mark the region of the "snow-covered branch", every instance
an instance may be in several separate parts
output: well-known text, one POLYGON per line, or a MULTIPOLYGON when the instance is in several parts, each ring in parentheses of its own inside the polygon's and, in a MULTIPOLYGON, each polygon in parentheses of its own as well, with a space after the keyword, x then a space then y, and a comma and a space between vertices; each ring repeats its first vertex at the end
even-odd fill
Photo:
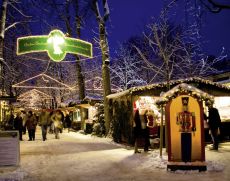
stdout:
POLYGON ((200 1, 210 12, 214 13, 218 13, 223 10, 226 9, 230 9, 230 4, 226 4, 219 2, 218 2, 215 0, 200 0, 200 1))
POLYGON ((159 74, 164 75, 164 71, 165 70, 161 69, 164 64, 162 64, 162 66, 160 68, 149 61, 147 59, 141 51, 137 46, 133 45, 133 46, 137 51, 140 56, 141 56, 142 60, 146 63, 147 67, 148 67, 156 73, 157 76, 159 74))
POLYGON ((15 6, 14 7, 13 3, 9 3, 10 6, 12 7, 19 13, 23 16, 27 18, 32 18, 32 16, 25 15, 24 13, 15 6))
POLYGON ((141 72, 141 62, 135 54, 132 54, 131 50, 123 45, 118 49, 116 60, 115 58, 114 63, 111 67, 111 77, 112 81, 124 90, 125 90, 133 86, 142 85, 146 85, 147 83, 143 78, 141 72))
POLYGON ((5 28, 5 32, 14 27, 18 24, 24 24, 22 23, 32 22, 30 21, 19 21, 21 22, 17 21, 19 22, 14 22, 14 23, 5 28))

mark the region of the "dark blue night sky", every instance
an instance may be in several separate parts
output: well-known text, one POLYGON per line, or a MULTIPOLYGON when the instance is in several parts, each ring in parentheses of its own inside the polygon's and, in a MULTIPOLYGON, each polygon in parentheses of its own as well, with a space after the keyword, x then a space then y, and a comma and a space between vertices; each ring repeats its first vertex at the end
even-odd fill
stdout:
MULTIPOLYGON (((113 0, 108 1, 110 9, 110 19, 107 25, 108 29, 109 36, 109 42, 111 54, 117 49, 119 44, 129 39, 131 36, 140 35, 152 17, 158 18, 161 10, 163 6, 164 1, 160 0, 113 0)), ((206 11, 204 18, 203 38, 205 42, 204 47, 204 51, 206 51, 208 55, 219 55, 224 46, 227 54, 230 55, 230 34, 229 36, 230 28, 230 10, 224 10, 219 13, 215 14, 206 11)), ((91 17, 90 22, 88 22, 86 27, 81 31, 85 31, 88 33, 81 33, 87 35, 82 37, 84 40, 88 41, 92 40, 86 36, 90 33, 89 37, 96 36, 94 32, 96 32, 95 26, 97 26, 96 22, 95 17, 91 17)), ((39 21, 35 21, 30 25, 36 27, 32 33, 35 35, 47 33, 50 31, 50 26, 45 28, 44 24, 41 28, 39 21)), ((58 24, 57 22, 53 22, 47 19, 48 23, 60 29, 65 33, 65 28, 63 28, 63 22, 58 24)), ((174 17, 176 22, 180 18, 180 12, 178 12, 178 15, 174 17)), ((35 17, 42 17, 43 15, 36 14, 35 17)), ((37 10, 34 11, 32 7, 30 12, 36 12, 37 10)), ((1 4, 3 0, 0 0, 1 4)), ((182 0, 177 2, 183 2, 182 0)), ((180 11, 180 8, 177 9, 180 11)))
MULTIPOLYGON (((126 0, 124 1, 109 1, 110 8, 111 14, 111 26, 112 26, 110 31, 111 37, 109 38, 109 42, 112 47, 116 46, 117 42, 121 42, 136 34, 140 34, 143 30, 144 26, 150 21, 151 17, 158 17, 161 9, 163 6, 162 0, 134 0, 136 1, 130 0, 126 0)), ((203 47, 205 52, 206 51, 208 55, 219 55, 223 47, 225 47, 226 53, 230 56, 230 10, 224 10, 219 13, 215 14, 207 11, 204 16, 204 27, 202 31, 205 43, 203 47)), ((174 17, 177 19, 180 19, 179 15, 174 17)))

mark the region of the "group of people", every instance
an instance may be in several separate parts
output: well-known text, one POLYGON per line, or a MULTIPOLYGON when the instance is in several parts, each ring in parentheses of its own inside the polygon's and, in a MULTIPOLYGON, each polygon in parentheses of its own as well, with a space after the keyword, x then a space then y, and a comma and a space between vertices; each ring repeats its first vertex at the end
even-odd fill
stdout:
POLYGON ((51 112, 45 111, 44 111, 38 114, 33 113, 32 111, 28 111, 28 114, 24 111, 18 112, 15 118, 12 115, 10 120, 12 120, 12 125, 13 125, 11 129, 18 130, 19 132, 19 138, 22 142, 23 138, 23 134, 26 134, 26 129, 28 132, 29 140, 27 141, 34 141, 35 139, 35 134, 37 125, 41 126, 42 133, 42 137, 43 141, 47 140, 47 132, 49 127, 50 132, 55 134, 55 138, 58 139, 60 138, 60 132, 61 134, 64 127, 67 127, 69 132, 69 130, 71 126, 71 120, 69 114, 64 115, 61 110, 56 110, 51 112))
MULTIPOLYGON (((136 109, 134 116, 134 153, 141 153, 138 149, 138 143, 140 139, 144 140, 144 151, 147 152, 149 148, 150 144, 149 135, 150 137, 151 132, 151 128, 153 128, 156 121, 155 120, 154 113, 151 109, 150 111, 136 109)), ((219 131, 221 123, 220 115, 219 114, 218 109, 213 107, 213 104, 209 103, 207 104, 208 110, 208 117, 205 113, 204 115, 204 119, 209 127, 210 133, 212 140, 213 146, 209 149, 214 150, 218 150, 219 141, 218 138, 219 131)))
POLYGON ((37 124, 37 119, 36 115, 33 114, 32 111, 30 111, 26 114, 23 110, 22 112, 18 112, 13 122, 14 128, 14 129, 19 131, 19 138, 22 142, 23 139, 22 138, 23 132, 24 134, 26 133, 26 129, 28 130, 29 140, 30 141, 35 140, 35 132, 37 124))

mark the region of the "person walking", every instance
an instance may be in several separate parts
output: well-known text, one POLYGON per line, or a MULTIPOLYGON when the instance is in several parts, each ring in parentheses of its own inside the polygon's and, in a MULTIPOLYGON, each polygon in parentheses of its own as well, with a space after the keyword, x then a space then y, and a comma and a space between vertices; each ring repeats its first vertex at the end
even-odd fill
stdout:
POLYGON ((142 130, 140 117, 139 110, 137 109, 134 116, 134 153, 140 153, 140 151, 138 149, 138 140, 141 138, 142 134, 142 130))
POLYGON ((208 106, 208 111, 209 113, 207 119, 208 117, 208 123, 210 131, 213 144, 212 148, 209 149, 213 150, 218 150, 219 141, 218 138, 218 132, 220 127, 221 121, 220 116, 218 110, 218 109, 213 107, 213 104, 210 103, 206 106, 208 106))
POLYGON ((50 123, 50 113, 48 111, 44 111, 42 112, 41 112, 39 116, 39 120, 38 122, 41 127, 42 133, 42 135, 43 141, 47 140, 47 130, 48 126, 50 123))
POLYGON ((28 131, 29 137, 29 141, 35 140, 35 132, 37 123, 37 119, 36 118, 33 114, 32 111, 29 111, 28 114, 25 125, 26 125, 26 127, 28 131))
POLYGON ((54 126, 54 130, 55 136, 56 139, 60 139, 59 133, 61 133, 63 128, 63 122, 62 124, 63 116, 63 115, 61 111, 60 110, 56 110, 51 116, 51 120, 54 126))
POLYGON ((149 151, 150 142, 149 137, 149 129, 147 125, 148 120, 147 119, 147 110, 143 110, 145 109, 141 110, 140 115, 141 124, 143 139, 144 137, 144 151, 147 152, 149 151))
POLYGON ((22 141, 23 139, 22 140, 23 128, 23 121, 21 116, 21 112, 18 112, 15 119, 14 120, 14 129, 19 131, 19 140, 22 141))

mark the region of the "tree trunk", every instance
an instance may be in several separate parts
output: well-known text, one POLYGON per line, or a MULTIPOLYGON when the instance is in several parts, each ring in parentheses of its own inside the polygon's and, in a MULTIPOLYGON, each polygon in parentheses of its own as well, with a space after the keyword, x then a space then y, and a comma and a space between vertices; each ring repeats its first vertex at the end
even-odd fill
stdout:
MULTIPOLYGON (((76 65, 77 79, 77 83, 76 83, 79 90, 79 100, 83 100, 85 97, 85 86, 84 77, 82 71, 81 63, 80 58, 78 55, 75 55, 76 61, 76 65)), ((75 5, 76 17, 75 15, 76 28, 75 26, 76 30, 77 38, 80 38, 81 34, 81 18, 79 14, 79 2, 80 1, 76 0, 75 5)), ((69 12, 69 5, 70 1, 69 0, 66 4, 66 11, 67 19, 65 20, 67 31, 70 37, 74 36, 73 35, 70 23, 70 15, 68 14, 69 12)))
POLYGON ((106 100, 106 96, 110 94, 111 94, 110 76, 110 72, 109 67, 110 63, 109 58, 109 49, 107 41, 105 29, 105 25, 104 21, 100 21, 99 24, 100 41, 100 45, 102 53, 102 73, 104 96, 104 111, 105 119, 106 135, 109 131, 110 125, 109 108, 108 102, 106 100))
POLYGON ((165 73, 166 71, 165 77, 166 75, 167 86, 167 90, 170 90, 170 79, 171 81, 170 73, 169 60, 168 58, 164 61, 166 65, 166 70, 165 73))
POLYGON ((110 123, 109 110, 109 106, 107 101, 106 100, 106 96, 110 94, 111 94, 110 75, 109 65, 110 65, 109 53, 108 40, 107 42, 106 32, 106 28, 105 23, 108 18, 109 14, 108 3, 107 5, 107 0, 103 0, 104 11, 104 15, 102 17, 99 10, 98 0, 94 0, 93 3, 93 7, 96 17, 98 21, 99 29, 99 36, 100 46, 102 54, 102 75, 103 83, 104 107, 105 123, 106 131, 106 135, 109 131, 110 123))
POLYGON ((0 31, 0 81, 2 94, 3 94, 5 90, 4 81, 4 77, 3 79, 4 73, 3 58, 4 42, 5 29, 6 15, 7 6, 8 0, 3 0, 1 10, 1 14, 0 31))
MULTIPOLYGON (((76 67, 78 84, 79 92, 79 100, 83 100, 85 97, 85 84, 84 77, 82 71, 81 63, 80 58, 79 56, 76 56, 76 67)), ((80 38, 81 34, 81 18, 79 14, 79 2, 80 1, 76 0, 76 15, 75 19, 76 23, 76 28, 77 38, 80 38)))
MULTIPOLYGON (((85 82, 84 77, 82 71, 81 63, 80 58, 77 54, 76 57, 76 63, 77 79, 77 83, 79 94, 79 100, 81 100, 82 101, 85 97, 85 82)), ((76 8, 76 17, 75 15, 76 28, 75 26, 76 30, 77 38, 79 38, 80 40, 81 34, 81 17, 79 13, 79 2, 80 1, 76 0, 75 5, 76 5, 75 10, 76 8)), ((83 108, 80 109, 81 119, 81 129, 84 130, 85 128, 85 120, 87 116, 87 110, 83 108)))
POLYGON ((84 78, 81 67, 80 60, 78 56, 76 56, 77 60, 76 59, 76 64, 77 78, 78 82, 77 80, 78 83, 77 83, 79 90, 79 100, 83 100, 85 97, 85 87, 84 78))
POLYGON ((107 95, 111 94, 110 76, 110 72, 109 67, 110 63, 109 56, 109 49, 106 35, 105 26, 105 22, 101 19, 99 22, 100 45, 102 53, 102 75, 103 81, 104 95, 104 99, 107 95))
POLYGON ((160 157, 162 157, 163 143, 164 139, 163 141, 163 106, 161 106, 161 116, 160 129, 160 157))

